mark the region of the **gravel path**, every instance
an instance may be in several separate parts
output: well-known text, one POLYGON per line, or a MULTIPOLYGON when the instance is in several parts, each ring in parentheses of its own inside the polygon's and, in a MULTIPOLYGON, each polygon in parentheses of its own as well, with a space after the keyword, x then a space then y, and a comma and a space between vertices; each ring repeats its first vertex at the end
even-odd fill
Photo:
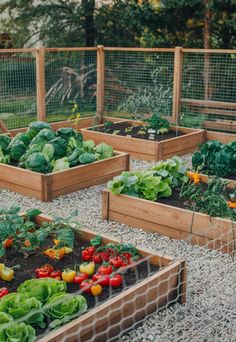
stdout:
MULTIPOLYGON (((172 240, 154 233, 146 233, 141 230, 128 227, 126 225, 113 222, 105 222, 101 220, 101 193, 105 185, 90 188, 57 198, 51 203, 46 204, 34 199, 26 197, 4 190, 0 190, 0 206, 6 207, 16 203, 21 204, 22 210, 36 207, 48 214, 66 215, 74 209, 78 209, 81 223, 100 233, 106 233, 117 238, 122 238, 127 241, 132 242, 136 245, 146 247, 155 251, 175 257, 185 257, 188 264, 188 288, 186 305, 176 305, 151 316, 137 327, 120 337, 119 341, 128 342, 178 342, 182 341, 189 342, 236 342, 236 336, 236 263, 231 256, 222 254, 203 247, 193 246, 183 241, 172 240)), ((132 161, 132 169, 148 167, 151 163, 140 161, 132 161)), ((186 160, 190 162, 190 157, 186 155, 186 160)))

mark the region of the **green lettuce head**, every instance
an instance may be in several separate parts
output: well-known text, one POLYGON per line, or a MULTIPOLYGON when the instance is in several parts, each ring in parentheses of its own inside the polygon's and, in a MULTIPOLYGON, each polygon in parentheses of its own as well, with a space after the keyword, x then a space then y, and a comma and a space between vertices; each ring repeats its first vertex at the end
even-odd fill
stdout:
POLYGON ((57 326, 64 324, 77 317, 84 313, 87 309, 87 303, 86 298, 81 295, 73 295, 65 293, 58 293, 51 297, 43 309, 46 316, 54 320, 50 324, 51 327, 54 328, 57 326))
POLYGON ((19 323, 13 322, 9 324, 6 324, 0 327, 0 341, 3 342, 33 342, 36 340, 36 336, 34 328, 29 325, 27 325, 24 323, 19 323))

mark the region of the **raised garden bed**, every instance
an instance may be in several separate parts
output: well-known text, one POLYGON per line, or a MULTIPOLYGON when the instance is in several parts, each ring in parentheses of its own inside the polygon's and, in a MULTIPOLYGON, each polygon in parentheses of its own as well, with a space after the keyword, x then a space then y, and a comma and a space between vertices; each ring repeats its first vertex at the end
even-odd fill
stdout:
POLYGON ((170 206, 171 200, 167 198, 161 201, 168 203, 166 204, 133 197, 128 195, 113 195, 108 189, 103 191, 102 218, 105 220, 112 220, 124 223, 132 227, 141 228, 146 231, 159 233, 174 239, 185 240, 193 244, 204 246, 224 252, 228 253, 236 250, 236 222, 227 219, 217 218, 212 218, 205 214, 195 212, 179 207, 174 206, 178 203, 173 200, 170 206))
POLYGON ((6 189, 39 199, 42 201, 50 201, 55 197, 92 186, 105 183, 114 176, 125 170, 129 170, 129 155, 121 152, 115 152, 115 156, 104 160, 94 162, 92 164, 76 166, 72 168, 54 173, 43 174, 23 169, 13 166, 4 164, 0 164, 0 187, 6 189))
MULTIPOLYGON (((169 257, 165 256, 161 256, 144 249, 138 249, 139 254, 145 259, 140 259, 137 265, 133 266, 126 270, 123 276, 125 280, 123 286, 114 289, 108 288, 103 288, 103 293, 96 299, 89 294, 83 293, 87 301, 88 307, 86 313, 57 329, 52 331, 41 329, 37 330, 40 342, 54 342, 63 340, 65 342, 82 341, 107 341, 108 338, 117 336, 119 332, 136 323, 147 315, 162 308, 164 306, 178 302, 185 303, 186 297, 186 269, 185 260, 181 259, 176 261, 169 257)), ((81 263, 81 253, 83 248, 90 245, 90 240, 96 238, 96 233, 87 229, 80 229, 79 231, 75 229, 75 246, 73 252, 65 256, 62 260, 49 262, 55 267, 62 270, 67 267, 71 268, 76 263, 81 263)), ((15 271, 15 279, 6 285, 14 291, 20 282, 30 279, 35 275, 34 270, 43 264, 48 263, 48 259, 41 254, 30 256, 30 262, 23 261, 24 272, 19 271, 15 271)), ((44 222, 51 222, 51 218, 41 214, 35 217, 34 220, 39 227, 44 222)), ((10 266, 15 263, 14 253, 9 250, 5 256, 3 261, 10 266)), ((67 283, 67 292, 79 294, 79 284, 67 283)), ((108 236, 102 235, 102 244, 105 245, 109 243, 120 244, 118 240, 109 238, 108 236)), ((19 254, 16 262, 21 263, 22 259, 19 254)))
MULTIPOLYGON (((131 156, 137 159, 154 160, 155 161, 168 158, 174 155, 183 155, 192 152, 197 149, 197 146, 201 143, 206 140, 206 131, 199 129, 194 129, 171 126, 171 131, 167 134, 160 135, 160 140, 156 141, 144 139, 142 135, 138 138, 119 135, 115 135, 103 132, 104 130, 104 125, 97 126, 98 131, 91 127, 84 129, 80 129, 85 139, 92 139, 96 143, 104 142, 110 145, 114 148, 122 151, 129 152, 131 156)), ((123 130, 124 125, 130 125, 142 127, 146 124, 143 122, 128 120, 122 120, 113 124, 113 129, 125 131, 123 130)))

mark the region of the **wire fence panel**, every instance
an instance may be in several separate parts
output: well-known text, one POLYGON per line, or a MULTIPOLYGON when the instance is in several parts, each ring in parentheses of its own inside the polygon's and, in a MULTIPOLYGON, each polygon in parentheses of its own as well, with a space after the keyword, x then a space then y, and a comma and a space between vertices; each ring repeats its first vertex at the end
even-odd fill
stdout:
POLYGON ((174 52, 130 51, 122 51, 105 49, 105 112, 112 116, 133 117, 140 119, 144 118, 146 114, 152 113, 156 113, 160 115, 171 115, 172 111, 173 80, 174 60, 174 52))
POLYGON ((182 99, 183 97, 181 112, 181 124, 192 127, 201 127, 223 131, 236 132, 236 123, 235 119, 236 113, 236 53, 198 53, 184 52, 183 57, 182 84, 182 99))
POLYGON ((71 115, 71 111, 74 103, 78 105, 78 112, 80 112, 81 116, 90 116, 95 114, 96 108, 96 56, 96 51, 84 51, 78 50, 66 51, 51 51, 46 49, 45 56, 45 70, 46 106, 47 120, 52 121, 58 121, 66 119, 71 115))
POLYGON ((27 126, 31 121, 35 121, 37 116, 36 87, 36 60, 34 52, 0 52, 0 119, 4 120, 5 123, 9 129, 19 127, 27 126))

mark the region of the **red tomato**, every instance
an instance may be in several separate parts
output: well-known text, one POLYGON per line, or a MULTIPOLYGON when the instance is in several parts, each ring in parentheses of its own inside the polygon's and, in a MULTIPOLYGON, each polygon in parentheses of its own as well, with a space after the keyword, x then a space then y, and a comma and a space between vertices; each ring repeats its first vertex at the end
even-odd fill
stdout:
POLYGON ((110 258, 110 263, 116 268, 121 268, 119 267, 123 266, 123 262, 121 258, 122 257, 117 256, 117 257, 110 258))
POLYGON ((130 259, 133 255, 131 253, 127 252, 123 253, 122 252, 122 257, 123 255, 126 259, 130 259))
POLYGON ((8 239, 5 239, 2 243, 3 248, 7 249, 11 247, 13 244, 13 240, 10 238, 6 238, 8 239))
POLYGON ((93 275, 92 280, 97 283, 101 285, 103 287, 108 286, 109 284, 109 279, 110 279, 109 275, 105 274, 107 275, 103 275, 99 273, 97 273, 93 275))
POLYGON ((96 264, 101 264, 102 263, 102 259, 100 255, 98 254, 94 254, 92 258, 93 260, 96 264))
POLYGON ((113 271, 112 266, 110 265, 103 265, 99 267, 98 272, 99 273, 103 275, 110 275, 113 271))
POLYGON ((78 273, 75 277, 73 282, 77 284, 80 284, 87 279, 88 279, 88 274, 84 273, 78 273))
POLYGON ((91 247, 87 247, 85 250, 89 252, 89 253, 93 255, 95 252, 95 247, 93 246, 89 246, 91 247))
POLYGON ((80 285, 80 289, 89 294, 91 294, 91 286, 93 285, 93 281, 91 280, 84 280, 80 285))
POLYGON ((62 272, 59 270, 55 271, 53 271, 50 275, 51 278, 59 278, 57 277, 61 278, 62 276, 62 272))
POLYGON ((110 278, 109 282, 109 286, 114 287, 112 288, 116 288, 122 285, 123 281, 123 277, 119 274, 115 274, 114 276, 110 278))
POLYGON ((1 288, 0 289, 0 298, 1 298, 10 293, 8 289, 5 287, 1 288))
POLYGON ((105 261, 108 262, 110 257, 108 253, 106 252, 100 252, 100 256, 104 262, 105 261))
POLYGON ((92 256, 87 250, 83 250, 82 253, 82 259, 84 262, 91 261, 92 260, 92 256))

